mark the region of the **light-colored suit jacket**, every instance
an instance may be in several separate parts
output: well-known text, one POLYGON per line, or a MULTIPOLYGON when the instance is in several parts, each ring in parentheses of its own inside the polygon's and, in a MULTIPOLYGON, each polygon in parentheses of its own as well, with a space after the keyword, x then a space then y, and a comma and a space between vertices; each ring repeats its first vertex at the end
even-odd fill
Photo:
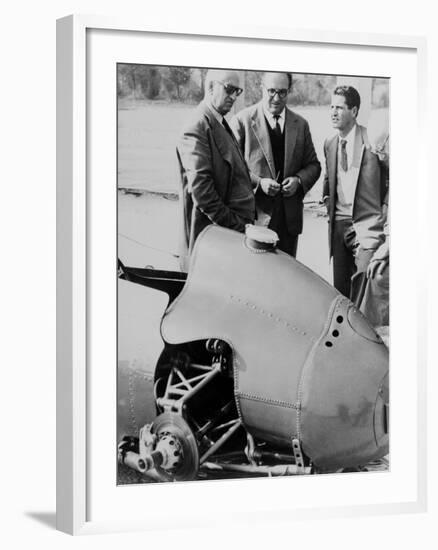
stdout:
MULTIPOLYGON (((303 216, 303 197, 308 192, 318 179, 321 172, 321 167, 315 151, 307 121, 302 117, 286 107, 285 114, 284 136, 285 142, 285 156, 283 170, 283 177, 300 176, 302 186, 293 197, 282 197, 289 234, 297 234, 302 232, 303 216)), ((260 178, 269 178, 276 179, 277 170, 275 166, 267 122, 264 113, 262 101, 237 113, 229 123, 232 128, 250 170, 252 182, 256 189, 256 203, 258 212, 271 215, 274 203, 278 198, 267 196, 260 187, 260 178)))
POLYGON ((255 216, 255 204, 254 193, 248 169, 236 143, 219 122, 206 103, 202 102, 194 112, 192 119, 185 129, 177 145, 177 154, 181 183, 181 202, 183 209, 183 240, 181 247, 182 266, 186 265, 184 258, 190 254, 197 236, 208 225, 212 223, 228 228, 243 232, 247 223, 253 223, 255 216))
MULTIPOLYGON (((356 126, 352 166, 357 168, 357 176, 353 182, 355 187, 354 194, 352 216, 353 223, 359 245, 364 249, 373 250, 379 246, 383 237, 382 202, 382 189, 385 183, 381 181, 381 171, 377 155, 372 152, 369 145, 366 128, 357 124, 356 126)), ((332 252, 332 245, 333 227, 336 215, 338 150, 339 137, 337 134, 326 140, 324 146, 326 165, 323 188, 323 197, 329 197, 328 213, 329 217, 329 230, 330 256, 332 252)))

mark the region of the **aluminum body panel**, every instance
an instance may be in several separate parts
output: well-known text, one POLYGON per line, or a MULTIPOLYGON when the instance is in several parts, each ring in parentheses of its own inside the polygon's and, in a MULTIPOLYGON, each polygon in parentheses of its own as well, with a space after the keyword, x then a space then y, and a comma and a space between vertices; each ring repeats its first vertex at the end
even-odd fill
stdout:
POLYGON ((311 457, 315 464, 331 468, 360 465, 388 454, 388 434, 383 433, 383 412, 384 400, 379 399, 379 391, 382 387, 388 371, 388 350, 371 328, 361 313, 356 310, 349 300, 341 297, 329 318, 327 327, 305 367, 300 392, 300 436, 304 452, 311 457), (375 419, 381 427, 377 441, 375 419))
POLYGON ((244 235, 220 227, 208 226, 199 237, 191 261, 187 282, 182 292, 164 313, 161 328, 164 341, 171 344, 214 338, 228 342, 232 348, 236 403, 243 422, 250 433, 270 442, 289 446, 293 437, 299 437, 304 451, 317 465, 332 467, 360 464, 387 453, 387 438, 384 433, 377 444, 375 422, 382 423, 381 414, 375 412, 379 389, 388 369, 388 350, 362 315, 329 284, 296 260, 280 251, 257 253, 246 247, 244 235))
POLYGON ((226 229, 210 226, 199 237, 192 258, 187 283, 181 294, 167 310, 162 322, 162 336, 166 342, 175 344, 214 337, 227 341, 233 348, 235 391, 241 414, 248 429, 270 434, 286 442, 296 431, 296 414, 298 389, 303 364, 324 327, 327 311, 338 295, 336 290, 303 265, 281 251, 256 253, 246 247, 244 235, 226 229))

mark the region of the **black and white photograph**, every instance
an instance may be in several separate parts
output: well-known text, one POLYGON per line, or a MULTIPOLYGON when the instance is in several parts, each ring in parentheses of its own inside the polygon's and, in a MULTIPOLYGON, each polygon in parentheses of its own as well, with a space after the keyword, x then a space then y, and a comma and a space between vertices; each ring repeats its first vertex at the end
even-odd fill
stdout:
POLYGON ((224 550, 285 548, 359 550, 431 548, 438 521, 438 456, 436 426, 438 300, 435 211, 438 200, 435 159, 438 82, 438 44, 434 3, 420 0, 405 10, 394 0, 372 0, 361 6, 345 1, 250 3, 228 0, 211 4, 194 0, 158 2, 82 0, 34 3, 20 0, 3 9, 2 217, 5 267, 2 271, 3 351, 2 405, 3 429, 2 539, 4 548, 80 549, 135 547, 224 550))
POLYGON ((117 71, 117 452, 119 485, 162 482, 343 473, 389 471, 389 238, 390 78, 375 76, 316 74, 117 63, 117 71))

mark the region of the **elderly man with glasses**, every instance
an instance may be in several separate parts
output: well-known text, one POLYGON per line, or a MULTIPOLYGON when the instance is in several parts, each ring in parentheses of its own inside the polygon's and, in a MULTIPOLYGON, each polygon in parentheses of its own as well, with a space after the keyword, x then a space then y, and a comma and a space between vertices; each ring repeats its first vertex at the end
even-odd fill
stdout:
POLYGON ((177 146, 177 155, 182 186, 182 197, 184 232, 184 240, 182 244, 181 265, 183 271, 187 269, 189 256, 198 235, 208 224, 215 224, 244 233, 246 224, 255 222, 255 201, 253 187, 247 167, 233 134, 224 116, 231 110, 238 95, 242 94, 242 89, 239 85, 239 76, 235 71, 225 70, 208 70, 205 81, 205 95, 203 100, 195 111, 192 119, 184 131, 177 146))
POLYGON ((292 256, 296 256, 298 239, 303 227, 303 198, 319 178, 322 170, 315 151, 307 121, 287 107, 287 99, 292 87, 292 76, 287 73, 264 73, 262 80, 262 101, 239 112, 231 121, 231 126, 250 170, 251 178, 255 191, 257 214, 256 224, 267 226, 277 232, 279 239, 278 247, 292 256))

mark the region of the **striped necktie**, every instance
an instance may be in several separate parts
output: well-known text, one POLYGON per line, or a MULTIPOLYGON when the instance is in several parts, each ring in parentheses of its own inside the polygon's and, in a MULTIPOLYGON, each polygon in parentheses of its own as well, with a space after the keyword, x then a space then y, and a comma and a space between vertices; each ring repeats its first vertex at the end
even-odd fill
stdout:
POLYGON ((340 140, 341 148, 341 167, 344 172, 348 171, 348 161, 346 147, 347 142, 344 138, 340 140))

